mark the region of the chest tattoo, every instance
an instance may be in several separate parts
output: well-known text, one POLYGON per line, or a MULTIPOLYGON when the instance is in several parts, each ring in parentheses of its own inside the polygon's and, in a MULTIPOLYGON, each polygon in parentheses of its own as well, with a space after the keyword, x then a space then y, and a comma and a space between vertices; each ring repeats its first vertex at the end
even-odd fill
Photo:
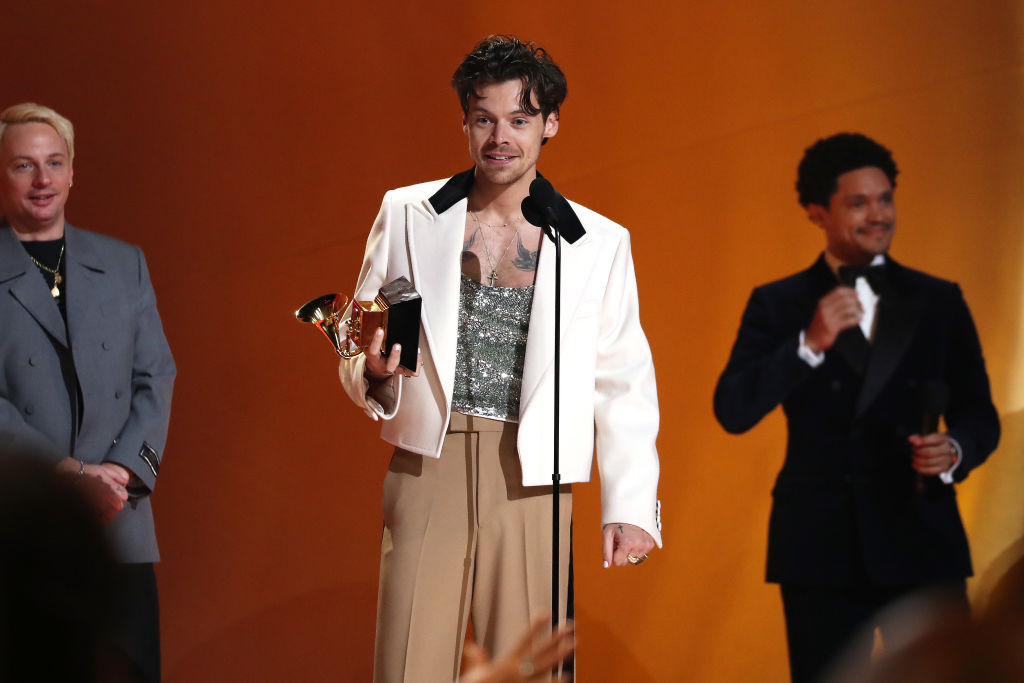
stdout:
POLYGON ((519 270, 531 272, 536 271, 538 260, 539 250, 529 250, 523 243, 521 236, 517 240, 517 246, 516 255, 513 261, 513 265, 519 270))

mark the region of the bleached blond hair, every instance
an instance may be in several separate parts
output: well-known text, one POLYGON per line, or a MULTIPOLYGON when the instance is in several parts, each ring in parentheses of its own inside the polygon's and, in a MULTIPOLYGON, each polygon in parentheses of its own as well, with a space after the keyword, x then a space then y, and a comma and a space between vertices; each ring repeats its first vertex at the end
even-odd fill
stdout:
POLYGON ((51 108, 30 102, 13 105, 0 113, 0 141, 1 143, 9 125, 28 123, 41 123, 51 126, 63 140, 68 150, 69 163, 73 161, 74 153, 74 130, 71 122, 51 108))

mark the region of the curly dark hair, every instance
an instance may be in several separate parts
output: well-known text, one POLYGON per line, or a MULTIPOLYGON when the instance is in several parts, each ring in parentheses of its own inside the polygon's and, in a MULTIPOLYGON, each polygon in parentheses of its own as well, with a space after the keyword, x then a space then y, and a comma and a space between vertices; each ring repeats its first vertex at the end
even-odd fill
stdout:
POLYGON ((890 151, 879 143, 860 133, 839 133, 819 140, 805 150, 804 155, 798 166, 796 187, 800 204, 805 207, 811 204, 828 206, 832 196, 836 191, 839 176, 847 172, 867 167, 876 167, 885 173, 894 189, 896 185, 897 167, 890 151))
POLYGON ((521 107, 530 117, 540 112, 545 120, 552 111, 557 115, 567 93, 567 86, 564 74, 543 48, 535 46, 534 42, 524 42, 515 36, 496 34, 484 38, 465 57, 456 70, 452 78, 452 86, 457 91, 464 114, 468 113, 470 96, 479 96, 476 90, 478 84, 501 83, 511 80, 522 80, 521 107), (539 107, 534 107, 531 95, 535 96, 539 107))

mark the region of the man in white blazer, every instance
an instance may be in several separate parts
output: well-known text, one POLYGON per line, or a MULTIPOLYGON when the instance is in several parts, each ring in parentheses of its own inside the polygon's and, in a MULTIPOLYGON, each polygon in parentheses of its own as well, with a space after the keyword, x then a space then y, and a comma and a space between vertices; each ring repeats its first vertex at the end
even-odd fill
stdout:
MULTIPOLYGON (((70 121, 49 108, 25 102, 0 113, 0 376, 0 458, 29 453, 73 477, 91 495, 119 565, 113 580, 120 603, 113 606, 113 633, 100 639, 106 649, 96 659, 104 668, 97 680, 160 681, 158 597, 153 563, 159 559, 149 495, 155 487, 168 428, 175 365, 164 335, 143 252, 137 247, 65 223, 65 206, 73 180, 73 129, 70 121)), ((67 566, 67 579, 73 583, 81 568, 67 566)), ((45 662, 40 662, 39 680, 49 679, 45 662)))
MULTIPOLYGON (((460 97, 473 168, 451 178, 388 191, 370 235, 354 299, 372 300, 381 286, 404 275, 422 296, 420 340, 421 367, 415 373, 399 368, 399 347, 382 356, 380 330, 367 354, 341 362, 340 375, 347 393, 371 418, 383 420, 381 438, 397 447, 384 486, 384 520, 375 668, 375 681, 451 681, 457 675, 459 654, 470 613, 475 637, 494 655, 510 649, 535 615, 549 608, 553 409, 554 248, 521 213, 543 144, 558 132, 560 105, 566 94, 564 75, 543 50, 510 36, 489 36, 467 55, 452 79, 460 97), (515 394, 509 412, 494 419, 461 404, 460 383, 485 381, 458 361, 467 343, 465 298, 469 289, 483 297, 526 296, 521 365, 503 372, 515 394)), ((639 321, 637 290, 627 230, 613 222, 558 195, 554 209, 563 235, 560 445, 563 548, 570 542, 570 483, 589 481, 595 447, 602 486, 603 565, 638 565, 661 540, 657 488, 659 465, 655 444, 659 419, 652 355, 639 321)), ((567 595, 569 551, 560 552, 562 607, 567 595)))

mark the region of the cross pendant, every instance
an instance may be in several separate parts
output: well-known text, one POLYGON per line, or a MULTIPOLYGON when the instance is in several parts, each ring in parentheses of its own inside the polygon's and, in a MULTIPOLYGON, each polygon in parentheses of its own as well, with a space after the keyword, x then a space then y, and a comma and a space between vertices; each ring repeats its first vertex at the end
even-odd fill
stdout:
POLYGON ((488 277, 491 286, 494 286, 496 281, 498 277, 497 269, 493 269, 488 277))

